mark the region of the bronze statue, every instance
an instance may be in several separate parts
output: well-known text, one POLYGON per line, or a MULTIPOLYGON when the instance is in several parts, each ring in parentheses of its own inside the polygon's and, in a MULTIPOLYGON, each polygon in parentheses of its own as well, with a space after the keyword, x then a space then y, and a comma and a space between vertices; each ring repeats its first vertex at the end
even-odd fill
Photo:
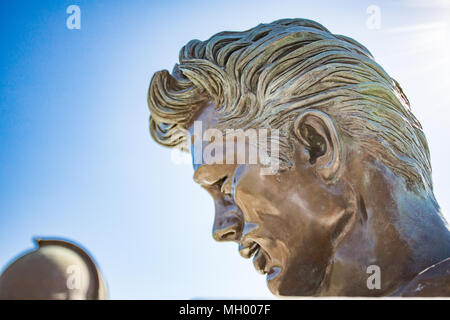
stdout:
POLYGON ((107 289, 100 271, 90 256, 81 248, 72 242, 58 239, 35 239, 38 248, 21 256, 13 261, 0 275, 0 299, 7 300, 102 300, 107 298, 107 289))
MULTIPOLYGON (((210 193, 215 202, 214 239, 218 241, 233 241, 239 244, 239 253, 246 258, 252 257, 255 268, 266 276, 272 294, 283 296, 450 296, 450 233, 433 193, 429 150, 422 127, 411 111, 409 103, 399 84, 376 63, 368 50, 353 39, 331 33, 319 23, 303 19, 285 19, 266 24, 261 24, 244 32, 221 32, 204 41, 192 40, 180 50, 179 61, 171 74, 165 70, 155 73, 149 86, 150 131, 153 139, 161 145, 189 150, 194 155, 198 150, 194 124, 200 122, 203 130, 217 129, 221 132, 231 129, 266 129, 279 131, 279 169, 273 174, 261 174, 262 163, 232 163, 221 161, 194 161, 194 179, 210 193)), ((202 149, 215 142, 216 138, 199 142, 202 149)))

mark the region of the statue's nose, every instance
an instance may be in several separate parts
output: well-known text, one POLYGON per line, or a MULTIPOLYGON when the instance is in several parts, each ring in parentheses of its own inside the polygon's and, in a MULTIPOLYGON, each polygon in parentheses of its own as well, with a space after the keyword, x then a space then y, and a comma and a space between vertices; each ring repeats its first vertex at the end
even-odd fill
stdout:
POLYGON ((237 241, 240 239, 242 231, 242 222, 237 212, 233 210, 228 212, 220 213, 216 213, 213 228, 213 238, 217 241, 237 241))

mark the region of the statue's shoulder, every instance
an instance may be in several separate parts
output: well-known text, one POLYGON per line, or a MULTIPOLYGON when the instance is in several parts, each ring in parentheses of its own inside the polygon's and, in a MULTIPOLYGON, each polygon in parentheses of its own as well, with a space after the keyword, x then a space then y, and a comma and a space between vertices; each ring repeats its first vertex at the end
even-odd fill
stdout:
POLYGON ((450 257, 442 261, 429 267, 421 272, 410 282, 402 289, 399 295, 406 297, 450 297, 450 257))

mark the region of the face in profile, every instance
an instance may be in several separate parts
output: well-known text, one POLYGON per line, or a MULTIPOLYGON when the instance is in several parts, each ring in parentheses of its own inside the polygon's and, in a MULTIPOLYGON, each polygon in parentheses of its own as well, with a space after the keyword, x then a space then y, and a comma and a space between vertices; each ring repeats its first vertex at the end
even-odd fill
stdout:
MULTIPOLYGON (((309 152, 299 142, 296 147, 293 167, 271 175, 261 174, 261 166, 257 164, 194 164, 194 180, 210 194, 215 204, 215 214, 213 226, 213 238, 218 241, 232 241, 237 243, 240 255, 245 258, 252 259, 255 269, 266 276, 268 286, 272 293, 285 296, 300 295, 312 295, 319 289, 324 278, 333 252, 333 248, 348 220, 347 205, 342 199, 342 191, 335 183, 332 190, 317 177, 316 166, 308 161, 309 152)), ((204 129, 216 128, 214 105, 209 105, 198 117, 198 121, 202 121, 204 129)))
MULTIPOLYGON (((420 124, 413 114, 408 101, 399 84, 386 73, 364 46, 350 38, 333 34, 322 25, 306 19, 282 19, 241 32, 221 32, 204 41, 192 40, 180 51, 179 62, 170 74, 166 69, 155 73, 149 86, 150 132, 155 141, 164 146, 186 148, 196 135, 195 122, 200 121, 204 130, 270 129, 280 132, 279 161, 284 165, 274 174, 262 174, 263 166, 256 163, 232 162, 196 161, 197 147, 191 150, 194 160, 194 180, 209 192, 215 203, 213 238, 219 241, 235 241, 243 258, 252 258, 257 271, 265 275, 272 294, 286 296, 375 296, 392 294, 424 269, 449 256, 450 235, 441 217, 433 192, 428 145, 420 124), (375 291, 367 286, 367 267, 376 265, 383 269, 382 291, 375 291)), ((202 141, 202 150, 214 143, 215 139, 202 141)))

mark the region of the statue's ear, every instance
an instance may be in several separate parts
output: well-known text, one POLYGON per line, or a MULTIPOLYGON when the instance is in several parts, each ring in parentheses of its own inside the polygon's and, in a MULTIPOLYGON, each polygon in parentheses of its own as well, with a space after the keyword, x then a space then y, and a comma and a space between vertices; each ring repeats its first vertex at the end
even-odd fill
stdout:
POLYGON ((300 143, 304 145, 309 155, 309 163, 314 166, 317 174, 326 182, 333 182, 337 177, 342 159, 342 152, 339 135, 332 120, 326 113, 313 109, 306 110, 299 114, 294 124, 294 132, 300 143))

